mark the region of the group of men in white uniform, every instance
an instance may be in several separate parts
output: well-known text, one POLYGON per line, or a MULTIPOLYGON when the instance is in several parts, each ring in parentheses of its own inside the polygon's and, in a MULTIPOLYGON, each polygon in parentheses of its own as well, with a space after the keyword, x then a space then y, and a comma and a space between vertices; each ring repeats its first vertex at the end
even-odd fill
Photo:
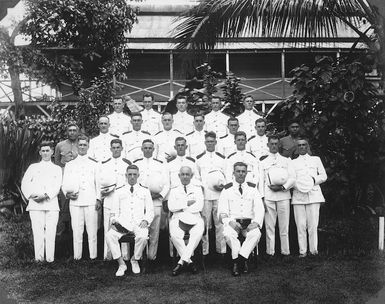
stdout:
POLYGON ((278 218, 281 251, 282 255, 290 255, 288 232, 290 209, 290 202, 294 207, 294 214, 297 227, 300 257, 306 257, 308 232, 310 254, 317 254, 317 230, 320 204, 324 199, 319 185, 326 180, 326 173, 319 157, 309 155, 308 142, 290 133, 290 140, 266 135, 266 121, 255 112, 253 97, 247 96, 244 100, 245 111, 236 118, 221 113, 221 99, 213 96, 211 102, 212 111, 206 115, 199 114, 192 116, 187 113, 187 99, 180 95, 176 102, 178 112, 174 115, 167 113, 161 114, 153 110, 154 97, 147 93, 143 99, 143 111, 128 116, 123 113, 123 99, 115 99, 113 103, 114 112, 107 116, 100 116, 98 123, 100 134, 90 140, 86 135, 73 136, 74 123, 68 126, 69 138, 58 144, 55 150, 56 166, 50 161, 54 152, 50 143, 43 142, 39 152, 42 158, 41 162, 30 166, 24 176, 22 183, 22 191, 29 201, 28 209, 31 217, 36 260, 52 262, 54 258, 55 235, 59 212, 58 196, 60 188, 69 202, 75 261, 82 258, 83 236, 84 226, 87 230, 90 258, 95 259, 97 255, 98 214, 103 213, 103 225, 105 234, 104 259, 115 259, 120 264, 115 276, 122 276, 127 269, 128 249, 119 245, 119 239, 130 232, 135 237, 135 250, 130 260, 133 273, 140 273, 139 261, 148 242, 148 259, 156 260, 160 228, 165 227, 169 229, 170 239, 180 258, 172 274, 177 275, 188 268, 194 274, 197 270, 191 259, 195 249, 202 239, 203 255, 209 254, 209 241, 208 232, 213 223, 215 228, 216 252, 223 255, 226 251, 226 243, 230 248, 233 261, 232 274, 237 277, 241 272, 248 272, 247 259, 259 241, 264 221, 266 232, 266 253, 272 257, 275 253, 275 227, 278 218), (294 150, 300 155, 294 160, 279 154, 282 140, 295 144, 294 150))

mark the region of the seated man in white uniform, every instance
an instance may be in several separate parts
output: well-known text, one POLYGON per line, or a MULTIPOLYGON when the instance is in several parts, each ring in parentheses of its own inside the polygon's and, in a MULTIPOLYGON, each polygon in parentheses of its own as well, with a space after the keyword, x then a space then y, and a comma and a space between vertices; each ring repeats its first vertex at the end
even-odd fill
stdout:
POLYGON ((40 162, 36 163, 30 165, 24 175, 21 184, 21 189, 24 195, 29 200, 27 210, 30 216, 33 235, 35 256, 35 261, 41 261, 54 262, 56 230, 59 216, 59 211, 58 196, 62 180, 62 169, 57 165, 52 162, 53 148, 52 142, 43 141, 40 145, 39 154, 42 158, 40 162))
POLYGON ((234 180, 225 186, 219 198, 218 212, 224 225, 224 231, 223 233, 227 243, 231 247, 233 261, 232 274, 237 277, 240 273, 239 266, 243 267, 243 272, 247 274, 248 270, 247 260, 250 254, 260 240, 264 216, 264 208, 261 197, 255 184, 245 181, 247 173, 247 164, 238 162, 233 165, 234 171, 234 180), (246 238, 241 246, 238 237, 241 234, 246 238))
POLYGON ((197 270, 191 258, 195 249, 198 245, 202 237, 204 229, 204 223, 200 213, 203 207, 203 195, 201 187, 191 184, 193 173, 190 167, 184 166, 180 168, 179 177, 182 184, 170 190, 170 195, 168 203, 170 212, 173 213, 170 223, 170 238, 178 252, 180 259, 177 265, 172 271, 172 275, 175 276, 181 273, 184 268, 188 268, 192 273, 196 273, 197 270), (187 232, 189 235, 189 239, 187 245, 185 244, 184 237, 187 232))
POLYGON ((140 273, 140 267, 138 261, 142 258, 142 253, 146 245, 148 237, 148 228, 153 219, 153 203, 151 197, 150 191, 146 188, 138 184, 137 180, 139 176, 139 168, 135 165, 131 165, 127 167, 126 175, 128 184, 116 190, 114 206, 114 215, 111 220, 111 228, 106 236, 107 242, 112 254, 113 259, 117 260, 119 266, 115 276, 123 276, 127 268, 122 256, 119 243, 119 239, 129 232, 135 234, 135 242, 134 253, 131 259, 132 272, 136 274, 140 273))
POLYGON ((321 160, 318 156, 310 156, 308 153, 309 149, 307 140, 299 138, 297 142, 299 157, 292 161, 296 177, 296 184, 293 193, 292 202, 294 211, 294 215, 297 228, 300 258, 307 256, 307 232, 309 236, 309 249, 311 255, 318 255, 318 236, 317 234, 319 218, 319 210, 321 203, 326 201, 319 185, 327 180, 327 175, 321 160))

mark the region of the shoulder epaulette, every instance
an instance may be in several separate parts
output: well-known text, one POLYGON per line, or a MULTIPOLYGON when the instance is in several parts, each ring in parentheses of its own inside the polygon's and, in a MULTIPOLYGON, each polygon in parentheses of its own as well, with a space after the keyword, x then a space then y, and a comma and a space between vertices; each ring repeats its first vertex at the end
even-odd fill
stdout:
POLYGON ((233 183, 231 182, 227 184, 224 186, 224 189, 228 189, 233 186, 233 183))
POLYGON ((215 152, 215 154, 224 159, 227 158, 225 156, 218 152, 215 152))
POLYGON ((253 136, 252 136, 247 140, 249 141, 256 137, 254 134, 253 136))
POLYGON ((195 162, 195 159, 191 157, 187 156, 186 159, 191 160, 189 161, 195 162))
POLYGON ((161 111, 160 113, 157 109, 153 109, 153 111, 159 114, 161 114, 161 111))
POLYGON ((97 160, 93 159, 95 158, 89 157, 87 158, 95 162, 97 162, 97 160))
POLYGON ((255 184, 251 182, 247 182, 247 185, 254 188, 256 187, 256 184, 255 184))
POLYGON ((180 134, 184 134, 182 132, 177 129, 172 129, 175 131, 179 132, 180 134))
POLYGON ((122 185, 122 186, 115 188, 115 191, 124 187, 126 185, 122 185))
POLYGON ((228 135, 228 134, 225 135, 220 137, 220 139, 226 138, 228 135))
POLYGON ((196 156, 197 159, 201 158, 202 156, 206 154, 206 151, 204 151, 204 152, 196 156))
POLYGON ((231 154, 226 158, 230 158, 232 156, 236 154, 236 152, 234 152, 231 154))
POLYGON ((110 133, 111 136, 117 138, 119 138, 119 136, 115 134, 112 134, 110 133))
POLYGON ((102 161, 102 164, 104 164, 110 161, 112 159, 110 158, 104 161, 102 161))
POLYGON ((139 183, 140 186, 146 189, 148 189, 148 187, 144 186, 143 185, 139 183))
POLYGON ((163 161, 156 159, 155 157, 154 160, 163 164, 163 161))
POLYGON ((122 134, 123 135, 128 134, 132 132, 133 131, 127 131, 122 134))
POLYGON ((123 161, 129 165, 133 164, 131 162, 131 161, 125 158, 122 158, 123 161))
POLYGON ((175 158, 176 160, 176 156, 173 156, 167 159, 167 161, 168 163, 174 160, 175 158))
POLYGON ((140 158, 133 161, 134 164, 135 162, 143 160, 143 158, 140 158))
POLYGON ((163 130, 161 130, 157 132, 154 136, 159 134, 163 132, 163 130))
POLYGON ((148 135, 152 135, 147 131, 143 130, 141 132, 148 135))
POLYGON ((185 135, 187 136, 191 135, 195 132, 193 131, 187 134, 185 135))
POLYGON ((254 157, 256 156, 251 152, 246 151, 246 153, 248 153, 252 155, 254 157))
POLYGON ((259 160, 262 161, 268 157, 268 155, 264 155, 260 157, 259 160))

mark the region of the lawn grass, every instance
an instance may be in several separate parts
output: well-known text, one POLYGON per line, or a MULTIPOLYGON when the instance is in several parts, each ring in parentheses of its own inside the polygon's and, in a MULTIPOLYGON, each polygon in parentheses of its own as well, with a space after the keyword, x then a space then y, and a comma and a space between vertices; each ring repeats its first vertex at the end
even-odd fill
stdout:
POLYGON ((278 257, 271 261, 259 259, 258 268, 252 267, 251 273, 235 278, 231 276, 229 266, 224 266, 215 261, 206 261, 206 271, 201 270, 196 276, 186 272, 177 277, 171 277, 171 264, 165 261, 156 267, 153 273, 134 275, 128 271, 122 279, 114 276, 117 267, 115 262, 72 261, 64 258, 59 258, 52 264, 39 264, 31 261, 30 235, 25 236, 29 228, 27 221, 17 222, 4 221, 0 217, 0 285, 4 286, 12 297, 20 303, 78 303, 143 303, 305 303, 363 303, 375 296, 385 284, 385 259, 384 255, 374 253, 363 257, 345 256, 339 255, 300 259, 294 256, 283 259, 278 257), (23 241, 19 240, 16 244, 10 242, 20 239, 14 235, 28 238, 23 241), (26 255, 20 254, 21 249, 26 255))

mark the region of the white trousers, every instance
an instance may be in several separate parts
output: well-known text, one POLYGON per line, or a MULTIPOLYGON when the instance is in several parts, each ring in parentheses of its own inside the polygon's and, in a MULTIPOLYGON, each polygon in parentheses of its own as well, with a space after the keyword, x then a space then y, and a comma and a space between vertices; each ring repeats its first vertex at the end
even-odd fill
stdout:
POLYGON ((204 229, 204 224, 203 219, 200 219, 197 224, 192 227, 189 232, 190 237, 186 246, 184 239, 185 232, 179 227, 179 219, 175 219, 171 218, 169 227, 170 231, 170 236, 171 240, 177 251, 180 257, 180 262, 184 261, 185 262, 189 263, 194 252, 199 243, 202 238, 204 229))
POLYGON ((290 255, 289 242, 289 230, 290 208, 290 200, 272 201, 265 199, 266 210, 265 215, 266 239, 266 250, 267 254, 271 255, 275 255, 275 229, 277 218, 278 216, 279 233, 280 237, 281 249, 281 253, 284 255, 290 255))
MULTIPOLYGON (((140 260, 142 256, 142 253, 146 245, 148 237, 148 228, 139 228, 139 226, 134 226, 135 242, 133 259, 140 260)), ((111 229, 106 233, 106 238, 107 244, 112 254, 113 259, 117 259, 122 256, 120 247, 119 240, 124 234, 114 230, 115 229, 111 229)))
POLYGON ((209 230, 212 226, 212 222, 214 222, 215 229, 216 247, 216 253, 226 253, 226 242, 223 235, 223 225, 219 219, 218 212, 218 200, 204 200, 204 205, 202 213, 206 220, 206 234, 203 235, 202 240, 203 254, 206 255, 209 253, 209 230))
POLYGON ((307 254, 307 231, 309 235, 309 249, 311 254, 316 254, 318 250, 318 236, 317 232, 319 220, 319 213, 320 203, 314 203, 310 204, 293 204, 294 214, 295 220, 297 228, 299 249, 300 254, 307 254))
POLYGON ((97 256, 97 233, 98 217, 98 213, 95 209, 95 205, 89 206, 76 206, 70 205, 71 223, 72 228, 73 232, 73 237, 74 259, 78 260, 82 258, 83 235, 84 229, 85 225, 88 237, 89 253, 90 259, 95 259, 97 256))
POLYGON ((148 258, 151 260, 155 260, 156 258, 158 247, 159 235, 161 216, 162 210, 162 206, 154 206, 154 217, 152 222, 149 228, 149 243, 148 258))
POLYGON ((59 216, 59 211, 46 211, 44 210, 40 211, 29 211, 30 216, 34 243, 35 261, 44 261, 44 253, 47 262, 54 262, 55 245, 55 241, 57 225, 59 216))
POLYGON ((244 229, 241 233, 246 237, 242 245, 241 245, 238 237, 238 233, 229 225, 224 225, 224 232, 223 230, 224 237, 227 243, 231 249, 232 255, 232 259, 237 259, 240 253, 243 257, 247 259, 252 251, 257 245, 260 239, 261 235, 260 229, 256 228, 247 232, 244 229))
MULTIPOLYGON (((111 217, 111 210, 108 208, 103 208, 104 236, 104 255, 103 253, 104 260, 110 260, 112 259, 112 255, 110 250, 107 244, 106 237, 108 231, 110 230, 111 226, 111 221, 110 223, 111 217)), ((121 243, 121 250, 124 260, 129 260, 130 253, 129 252, 129 244, 125 243, 121 243)))

